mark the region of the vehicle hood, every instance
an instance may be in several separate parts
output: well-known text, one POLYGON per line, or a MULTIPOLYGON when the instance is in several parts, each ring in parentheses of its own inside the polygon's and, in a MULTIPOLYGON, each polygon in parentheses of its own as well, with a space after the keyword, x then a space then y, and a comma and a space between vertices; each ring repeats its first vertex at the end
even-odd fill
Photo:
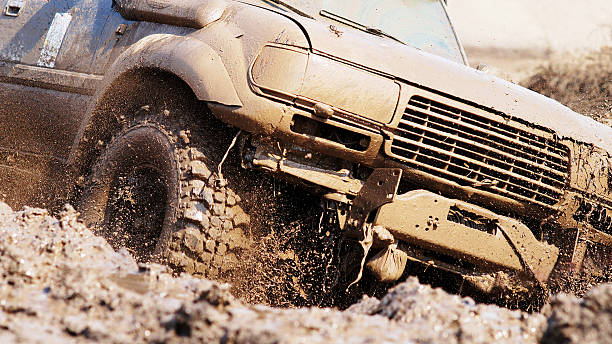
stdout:
POLYGON ((485 107, 525 121, 532 124, 553 130, 561 138, 568 138, 601 147, 612 155, 612 128, 573 111, 554 100, 512 83, 469 67, 391 40, 359 31, 331 25, 297 16, 292 15, 302 26, 308 36, 312 49, 386 74, 415 86, 429 89, 485 107))

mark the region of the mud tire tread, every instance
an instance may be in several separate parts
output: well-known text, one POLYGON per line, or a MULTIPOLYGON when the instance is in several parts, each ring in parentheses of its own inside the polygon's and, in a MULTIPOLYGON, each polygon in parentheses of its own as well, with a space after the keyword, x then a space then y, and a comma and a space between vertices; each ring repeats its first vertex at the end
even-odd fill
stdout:
MULTIPOLYGON (((194 275, 222 280, 232 272, 239 262, 237 256, 241 248, 250 245, 251 241, 244 233, 248 227, 250 220, 240 205, 240 198, 231 187, 222 184, 216 171, 218 164, 209 152, 212 149, 226 150, 228 147, 212 147, 206 144, 201 135, 216 135, 215 130, 232 129, 223 125, 214 119, 208 111, 206 119, 201 118, 195 121, 192 114, 164 109, 158 112, 150 111, 146 105, 144 111, 128 123, 123 123, 123 129, 114 135, 106 145, 101 141, 98 148, 104 151, 98 158, 92 169, 95 173, 108 158, 113 146, 120 145, 125 134, 141 126, 153 126, 166 136, 171 145, 178 174, 178 200, 173 223, 165 249, 157 259, 160 263, 169 265, 176 273, 186 272, 194 275), (206 122, 207 118, 216 123, 202 127, 194 125, 206 122), (197 133, 190 136, 190 130, 197 133)), ((91 175, 87 183, 93 183, 91 175)), ((209 141, 215 141, 209 137, 209 141)))
POLYGON ((203 149, 192 145, 185 145, 177 149, 181 184, 180 204, 177 225, 178 230, 173 233, 167 251, 167 262, 174 270, 212 278, 218 278, 228 273, 238 264, 237 257, 234 251, 238 248, 242 247, 247 240, 240 225, 248 224, 248 220, 238 219, 238 216, 245 214, 238 203, 240 199, 230 186, 223 186, 216 171, 217 165, 211 163, 203 149))

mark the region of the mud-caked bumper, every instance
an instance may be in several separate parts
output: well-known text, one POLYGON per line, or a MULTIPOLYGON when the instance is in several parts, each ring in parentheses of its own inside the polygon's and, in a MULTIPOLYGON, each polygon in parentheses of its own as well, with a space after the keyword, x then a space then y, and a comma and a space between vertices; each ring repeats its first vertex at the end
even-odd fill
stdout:
POLYGON ((546 282, 554 267, 560 252, 556 247, 539 241, 528 227, 514 219, 498 215, 490 211, 468 203, 443 197, 425 190, 415 190, 395 197, 392 202, 384 205, 380 208, 375 219, 375 224, 386 228, 396 239, 430 252, 435 253, 437 257, 450 257, 443 264, 453 266, 447 261, 454 261, 457 267, 463 263, 473 266, 477 272, 511 271, 527 274, 541 282, 546 282))

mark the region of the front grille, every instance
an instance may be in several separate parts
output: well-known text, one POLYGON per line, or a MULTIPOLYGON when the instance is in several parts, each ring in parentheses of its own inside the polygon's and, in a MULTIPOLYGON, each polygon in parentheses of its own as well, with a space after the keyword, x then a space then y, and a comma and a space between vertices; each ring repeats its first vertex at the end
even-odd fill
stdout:
POLYGON ((567 147, 549 138, 521 129, 520 123, 490 113, 490 118, 450 106, 419 96, 412 96, 395 133, 391 146, 391 152, 394 157, 420 170, 466 186, 472 186, 516 200, 533 203, 548 207, 556 204, 562 195, 568 176, 569 153, 567 147))

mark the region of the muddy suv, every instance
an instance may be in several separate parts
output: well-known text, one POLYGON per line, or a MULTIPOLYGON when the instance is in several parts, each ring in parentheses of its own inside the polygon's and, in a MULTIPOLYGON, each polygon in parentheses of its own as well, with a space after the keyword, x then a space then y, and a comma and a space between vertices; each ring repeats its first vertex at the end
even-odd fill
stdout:
POLYGON ((15 206, 30 204, 50 206, 55 199, 76 201, 85 221, 96 226, 112 240, 133 248, 142 260, 160 256, 177 269, 214 277, 239 265, 243 248, 249 244, 254 207, 259 193, 244 171, 227 172, 227 161, 239 156, 243 167, 265 171, 303 185, 323 200, 326 212, 343 239, 359 243, 357 267, 388 283, 402 278, 407 263, 455 273, 481 290, 490 291, 509 275, 544 286, 554 272, 604 271, 610 265, 612 241, 612 129, 576 113, 554 101, 469 67, 441 0, 386 1, 212 0, 5 0, 0 23, 0 166, 4 199, 15 206))

